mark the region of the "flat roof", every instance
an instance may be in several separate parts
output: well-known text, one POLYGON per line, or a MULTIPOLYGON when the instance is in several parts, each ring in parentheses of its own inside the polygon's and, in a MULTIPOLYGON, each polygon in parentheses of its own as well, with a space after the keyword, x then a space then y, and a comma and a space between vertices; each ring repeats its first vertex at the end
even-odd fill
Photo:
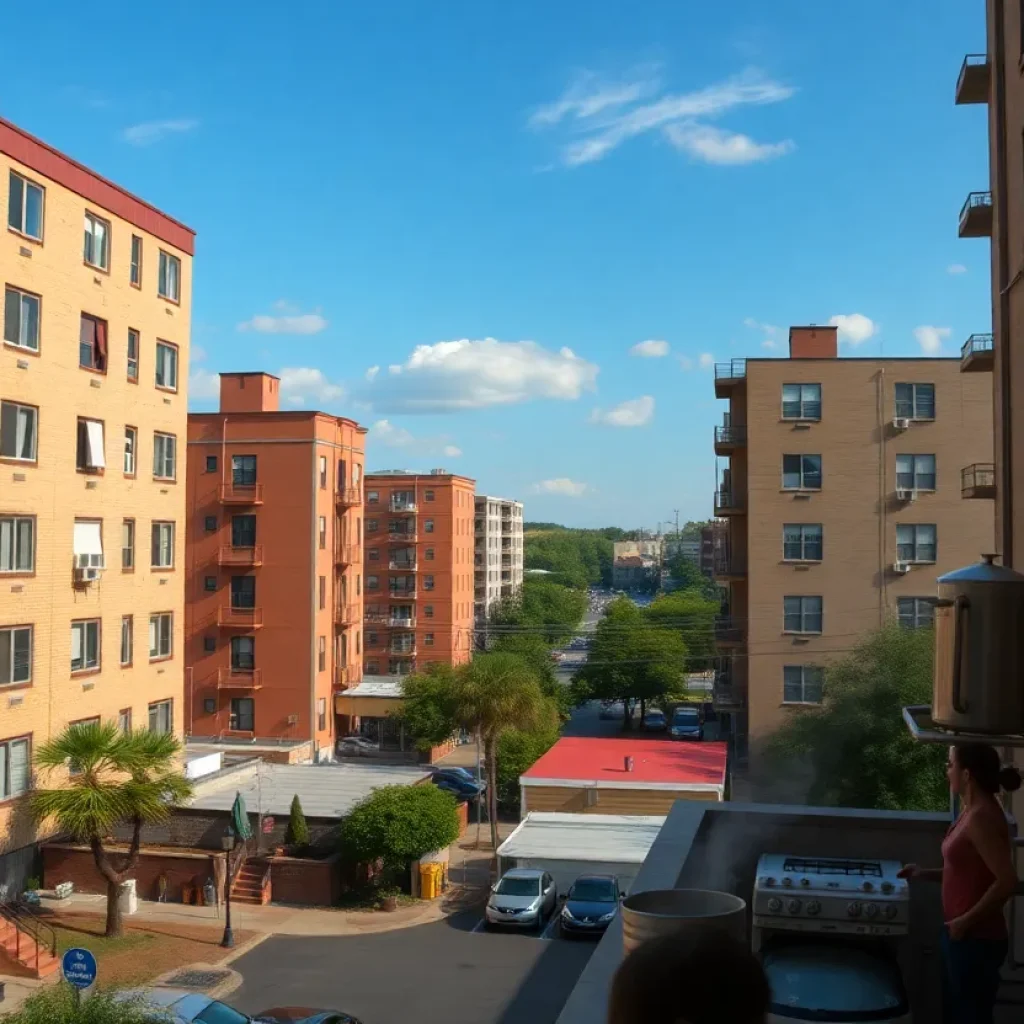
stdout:
POLYGON ((339 696, 352 697, 374 697, 400 699, 404 696, 402 679, 391 676, 379 676, 369 675, 363 677, 361 681, 355 685, 339 692, 339 696))
POLYGON ((261 808, 264 814, 288 816, 293 796, 298 795, 306 816, 321 818, 341 818, 374 790, 389 785, 411 785, 429 777, 429 773, 417 766, 349 763, 335 763, 315 765, 290 765, 264 762, 252 774, 240 779, 236 776, 227 777, 219 787, 214 783, 208 792, 200 786, 200 792, 187 806, 198 810, 229 811, 235 799, 236 792, 240 792, 250 813, 254 813, 261 808))
POLYGON ((643 862, 666 820, 665 816, 642 816, 541 812, 530 812, 498 849, 498 856, 514 858, 549 858, 589 862, 614 862, 639 864, 643 862))
POLYGON ((599 786, 605 788, 629 788, 699 790, 721 789, 725 781, 727 761, 727 744, 723 742, 674 741, 666 738, 646 738, 639 736, 610 738, 563 737, 519 779, 522 786, 599 786), (633 757, 633 771, 625 770, 626 756, 633 757))

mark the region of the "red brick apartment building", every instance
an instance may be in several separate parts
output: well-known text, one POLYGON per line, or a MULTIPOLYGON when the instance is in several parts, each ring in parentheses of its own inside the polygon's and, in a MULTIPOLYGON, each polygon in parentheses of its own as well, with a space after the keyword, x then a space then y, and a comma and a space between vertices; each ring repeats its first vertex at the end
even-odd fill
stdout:
POLYGON ((362 483, 365 429, 352 420, 314 411, 279 411, 279 379, 268 373, 222 373, 219 412, 188 416, 185 651, 191 678, 186 681, 186 734, 197 737, 309 741, 313 758, 330 757, 335 744, 333 694, 362 679, 362 483))

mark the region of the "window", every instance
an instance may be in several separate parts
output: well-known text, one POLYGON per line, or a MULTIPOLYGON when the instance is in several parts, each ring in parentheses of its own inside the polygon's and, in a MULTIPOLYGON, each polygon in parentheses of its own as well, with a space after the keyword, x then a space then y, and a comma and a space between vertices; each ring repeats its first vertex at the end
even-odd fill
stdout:
POLYGON ((78 418, 77 429, 76 466, 79 472, 91 472, 105 468, 104 437, 104 425, 102 421, 78 418))
POLYGON ((379 549, 375 548, 371 548, 367 550, 368 560, 379 560, 379 549))
POLYGON ((230 706, 229 729, 234 731, 255 732, 254 713, 254 698, 231 698, 230 706))
POLYGON ((249 672, 253 671, 255 667, 255 639, 250 636, 232 636, 230 653, 231 659, 231 668, 236 671, 249 672))
POLYGON ((937 546, 937 529, 935 524, 897 524, 896 530, 897 550, 897 559, 902 562, 915 562, 932 563, 936 562, 937 546))
POLYGON ((34 539, 35 521, 34 517, 10 516, 1 516, 0 521, 0 573, 21 573, 34 571, 34 539))
POLYGON ((100 620, 84 620, 71 623, 71 673, 98 669, 100 665, 100 620))
POLYGON ((367 576, 366 586, 367 590, 376 590, 379 586, 379 576, 371 574, 367 576))
POLYGON ((928 383, 895 383, 895 413, 897 417, 921 420, 931 420, 935 418, 935 395, 934 384, 928 383))
POLYGON ((204 589, 208 592, 215 592, 217 588, 217 580, 216 576, 204 576, 204 589))
MULTIPOLYGON (((934 599, 925 597, 900 597, 897 602, 898 620, 901 627, 912 629, 933 627, 934 619, 934 599)), ((2 649, 0 649, 0 659, 2 659, 2 649)))
POLYGON ((434 605, 426 605, 424 608, 424 616, 427 618, 432 618, 434 615, 434 605))
POLYGON ((321 550, 325 549, 326 547, 327 521, 325 516, 319 516, 318 521, 318 543, 321 550))
POLYGON ((159 258, 158 281, 158 296, 178 303, 180 297, 180 259, 160 249, 159 258))
POLYGON ((823 543, 822 524, 784 524, 783 533, 784 559, 792 561, 820 561, 822 557, 823 543))
POLYGON ((11 171, 9 178, 8 224, 10 228, 32 239, 42 241, 43 224, 44 192, 42 187, 11 171))
POLYGON ((257 481, 257 457, 253 455, 232 455, 232 483, 234 487, 254 486, 257 481))
POLYGON ((204 713, 208 715, 215 714, 217 709, 217 700, 214 698, 204 698, 203 705, 204 713))
POLYGON ((784 596, 784 631, 788 633, 812 633, 817 634, 822 632, 823 600, 820 596, 784 596))
POLYGON ((213 473, 217 472, 218 466, 218 459, 216 455, 207 455, 205 461, 205 471, 208 473, 213 473))
POLYGON ((424 590, 431 591, 434 589, 434 575, 424 575, 424 590))
POLYGON ((936 455, 897 454, 896 459, 896 485, 897 489, 934 491, 936 486, 936 455))
POLYGON ((102 270, 109 270, 110 227, 110 223, 86 211, 84 218, 84 247, 83 258, 85 263, 102 270))
POLYGON ((132 383, 137 383, 139 376, 139 365, 140 335, 138 331, 134 329, 128 329, 127 344, 127 364, 126 368, 127 376, 127 380, 132 383))
POLYGON ((204 528, 205 532, 215 532, 218 528, 218 521, 216 516, 204 516, 204 528))
POLYGON ((424 523, 424 529, 425 533, 434 533, 434 519, 426 519, 424 523))
POLYGON ((122 523, 122 570, 130 570, 134 569, 135 563, 135 519, 124 519, 122 523))
POLYGON ((212 636, 204 636, 203 641, 203 650, 207 653, 214 653, 216 650, 216 637, 212 636))
POLYGON ((367 519, 366 522, 366 533, 373 533, 377 532, 379 527, 378 520, 374 519, 367 519))
POLYGON ((817 490, 821 488, 821 482, 822 460, 820 455, 783 455, 782 476, 782 489, 807 490, 817 490))
POLYGON ((326 636, 318 636, 318 671, 322 672, 326 670, 326 636))
POLYGON ((90 520, 75 520, 73 531, 73 550, 76 567, 80 569, 101 569, 105 567, 105 561, 102 544, 102 521, 90 520))
POLYGON ((371 491, 366 491, 366 499, 367 503, 371 504, 379 502, 379 492, 375 490, 371 491))
POLYGON ((158 341, 156 345, 155 374, 155 383, 157 387, 177 391, 178 352, 177 347, 167 342, 158 341))
POLYGON ((137 434, 137 429, 130 426, 125 426, 125 432, 123 462, 123 471, 126 476, 135 476, 136 470, 137 434))
POLYGON ((176 479, 176 436, 171 434, 154 433, 154 455, 153 474, 154 478, 172 480, 176 479))
POLYGON ((31 626, 0 627, 0 686, 31 682, 32 672, 33 631, 31 626))
POLYGON ((425 549, 425 560, 434 560, 435 554, 435 550, 432 546, 425 549))
POLYGON ((0 799, 10 799, 28 792, 30 781, 29 738, 0 741, 0 799))
POLYGON ((326 608, 326 576, 320 575, 318 581, 319 607, 322 610, 326 608))
POLYGON ((317 725, 318 731, 326 731, 326 698, 320 697, 317 701, 317 725))
POLYGON ((7 286, 5 290, 3 339, 8 344, 35 352, 39 351, 40 307, 40 300, 39 296, 7 286))
POLYGON ((130 732, 132 728, 132 712, 130 708, 119 710, 118 717, 118 727, 121 732, 126 733, 130 732))
POLYGON ((254 576, 232 576, 231 581, 231 607, 237 609, 254 609, 256 605, 256 580, 254 576))
POLYGON ((38 411, 35 407, 0 400, 0 457, 22 461, 36 462, 38 411))
POLYGON ((379 641, 378 633, 375 631, 367 631, 367 642, 368 646, 376 646, 379 641))
POLYGON ((142 263, 143 239, 139 236, 132 234, 131 241, 130 278, 130 284, 136 287, 141 287, 142 263))
POLYGON ((784 677, 783 702, 788 703, 820 704, 822 700, 824 670, 819 666, 800 665, 796 666, 784 666, 783 671, 784 677))
POLYGON ((120 666, 131 666, 133 659, 133 615, 122 616, 121 627, 120 654, 120 666))
POLYGON ((326 489, 327 485, 327 457, 322 455, 319 458, 319 485, 321 489, 326 489))
POLYGON ((256 543, 256 516, 252 513, 232 516, 232 547, 254 547, 256 543))
POLYGON ((432 502, 435 500, 435 491, 432 489, 425 489, 424 495, 425 501, 432 502))
POLYGON ((151 614, 149 621, 149 654, 150 660, 172 657, 173 618, 173 614, 169 612, 151 614))
POLYGON ((361 634, 358 628, 355 632, 355 651, 358 656, 361 652, 361 634))
POLYGON ((782 418, 788 420, 802 420, 819 421, 821 417, 821 384, 782 384, 782 418))
POLYGON ((107 322, 82 312, 80 321, 79 367, 101 373, 106 373, 107 357, 107 322))
POLYGON ((174 563, 175 524, 171 522, 153 522, 151 528, 151 568, 172 568, 174 563))
POLYGON ((425 646, 434 646, 434 633, 426 633, 424 638, 425 646))
POLYGON ((148 705, 148 723, 150 732, 171 733, 173 729, 173 722, 172 701, 168 700, 148 705))

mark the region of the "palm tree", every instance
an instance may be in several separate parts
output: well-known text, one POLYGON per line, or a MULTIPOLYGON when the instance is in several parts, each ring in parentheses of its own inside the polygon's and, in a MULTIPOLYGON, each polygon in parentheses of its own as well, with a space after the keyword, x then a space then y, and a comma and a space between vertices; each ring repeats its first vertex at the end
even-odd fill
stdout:
POLYGON ((461 724, 481 737, 489 779, 487 799, 493 849, 498 848, 496 750, 501 734, 513 728, 528 729, 537 726, 545 714, 552 713, 550 702, 545 698, 534 674, 522 658, 507 652, 479 654, 470 664, 460 667, 455 680, 455 703, 461 724))
POLYGON ((122 732, 114 722, 70 725, 58 736, 40 746, 35 753, 35 766, 49 772, 60 771, 59 788, 37 790, 32 797, 32 810, 37 822, 50 821, 55 829, 89 844, 98 870, 107 883, 106 936, 120 936, 123 931, 118 890, 139 860, 142 826, 167 819, 173 805, 191 796, 192 785, 177 769, 176 760, 181 748, 178 740, 170 734, 140 730, 122 732), (133 830, 128 852, 116 855, 105 846, 116 825, 130 821, 133 830))

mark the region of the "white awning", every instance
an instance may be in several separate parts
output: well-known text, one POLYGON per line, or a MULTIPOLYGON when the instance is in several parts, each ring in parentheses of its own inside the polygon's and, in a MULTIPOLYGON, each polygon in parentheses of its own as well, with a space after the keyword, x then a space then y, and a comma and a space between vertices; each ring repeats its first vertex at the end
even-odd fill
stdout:
POLYGON ((102 556, 103 552, 101 532, 101 523, 93 521, 75 521, 74 528, 74 555, 91 555, 102 556))
POLYGON ((100 421, 89 420, 85 422, 87 442, 87 463, 92 468, 105 468, 103 425, 100 421))
POLYGON ((73 667, 76 662, 80 662, 82 658, 83 627, 73 625, 71 632, 71 656, 73 667))

